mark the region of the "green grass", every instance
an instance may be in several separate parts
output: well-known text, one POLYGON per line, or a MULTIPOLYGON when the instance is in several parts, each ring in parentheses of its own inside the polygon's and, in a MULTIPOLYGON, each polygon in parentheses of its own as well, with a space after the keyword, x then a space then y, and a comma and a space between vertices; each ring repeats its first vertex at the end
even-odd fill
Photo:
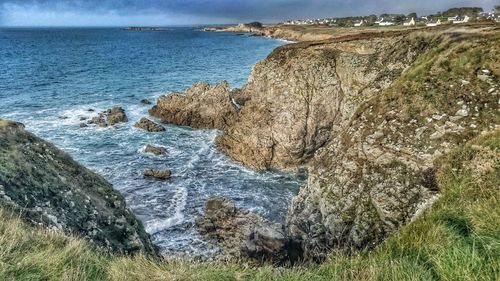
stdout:
POLYGON ((439 164, 439 180, 441 195, 437 202, 421 216, 372 251, 349 256, 334 252, 328 261, 320 265, 300 265, 289 268, 268 266, 257 267, 243 263, 203 263, 153 260, 143 256, 127 257, 116 257, 105 255, 83 240, 47 230, 27 226, 4 211, 0 211, 0 280, 218 280, 418 280, 500 280, 500 130, 458 148, 439 164))

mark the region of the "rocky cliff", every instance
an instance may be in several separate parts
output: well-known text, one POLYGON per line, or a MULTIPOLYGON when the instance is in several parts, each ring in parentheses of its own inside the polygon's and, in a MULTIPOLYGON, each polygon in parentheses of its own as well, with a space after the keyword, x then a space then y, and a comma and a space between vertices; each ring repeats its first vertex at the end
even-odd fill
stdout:
POLYGON ((225 130, 223 135, 217 139, 218 146, 234 159, 256 169, 268 169, 272 168, 293 170, 307 163, 317 149, 323 146, 344 127, 360 103, 389 86, 416 58, 418 54, 425 50, 429 43, 421 38, 395 35, 388 37, 363 38, 353 41, 343 41, 320 44, 298 44, 285 46, 276 50, 265 60, 256 65, 248 82, 242 89, 240 95, 247 97, 247 101, 239 113, 234 123, 225 130))
POLYGON ((124 199, 106 180, 80 165, 69 156, 51 144, 26 131, 22 124, 0 119, 0 207, 7 209, 17 214, 30 224, 37 226, 43 226, 67 233, 84 237, 91 241, 104 250, 115 253, 136 253, 155 254, 156 250, 142 225, 127 207, 124 199))
POLYGON ((425 52, 421 53, 414 64, 388 88, 360 105, 345 128, 334 135, 327 145, 318 151, 310 164, 308 183, 293 200, 288 217, 288 226, 293 239, 301 241, 305 256, 317 259, 324 259, 332 248, 341 248, 349 251, 375 245, 416 216, 439 196, 439 187, 436 182, 436 161, 455 147, 481 134, 500 129, 499 102, 499 33, 495 32, 480 34, 461 33, 421 34, 429 39, 430 44, 425 52))
MULTIPOLYGON (((498 28, 490 26, 469 27, 361 33, 321 41, 297 43, 276 49, 269 57, 256 65, 244 88, 228 93, 232 100, 239 103, 237 114, 231 113, 231 121, 224 121, 223 132, 216 141, 219 148, 233 158, 255 169, 278 169, 295 170, 307 166, 309 170, 308 182, 293 201, 287 219, 290 238, 301 245, 305 257, 322 261, 334 247, 349 251, 375 245, 416 216, 440 195, 435 179, 435 161, 455 146, 483 133, 497 129, 499 125, 498 107, 499 37, 498 28)), ((185 112, 184 106, 179 111, 185 112)))

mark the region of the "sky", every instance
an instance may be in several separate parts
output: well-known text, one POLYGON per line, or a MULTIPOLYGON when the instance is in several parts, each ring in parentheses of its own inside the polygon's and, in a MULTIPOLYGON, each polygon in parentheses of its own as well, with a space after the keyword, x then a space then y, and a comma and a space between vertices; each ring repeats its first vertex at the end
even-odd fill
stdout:
POLYGON ((402 13, 406 14, 413 12, 424 15, 446 10, 451 7, 468 6, 478 6, 490 11, 496 5, 500 4, 500 0, 357 0, 217 0, 67 0, 0 0, 0 26, 111 26, 152 25, 157 26, 203 24, 215 24, 249 22, 254 20, 269 23, 280 22, 287 19, 317 18, 392 13, 402 13))

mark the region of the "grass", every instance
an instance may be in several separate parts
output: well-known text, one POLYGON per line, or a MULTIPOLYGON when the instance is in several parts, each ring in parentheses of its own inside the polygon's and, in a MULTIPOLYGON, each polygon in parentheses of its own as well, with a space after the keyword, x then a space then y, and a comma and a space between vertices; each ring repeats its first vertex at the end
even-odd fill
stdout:
POLYGON ((10 215, 5 211, 0 211, 0 280, 285 280, 467 280, 500 280, 500 130, 458 148, 439 164, 438 178, 442 193, 438 201, 418 219, 405 227, 371 252, 364 252, 354 256, 347 256, 340 253, 333 253, 327 262, 320 265, 300 265, 288 268, 282 268, 270 266, 256 267, 243 263, 201 263, 178 261, 163 261, 148 258, 144 256, 126 257, 110 256, 102 253, 84 240, 52 231, 27 226, 19 219, 10 215))

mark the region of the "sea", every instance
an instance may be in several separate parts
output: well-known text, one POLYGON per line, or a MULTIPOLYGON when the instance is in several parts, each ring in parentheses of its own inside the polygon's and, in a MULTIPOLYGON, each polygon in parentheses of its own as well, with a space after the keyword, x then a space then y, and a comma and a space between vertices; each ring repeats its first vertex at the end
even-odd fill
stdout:
POLYGON ((286 43, 278 40, 241 34, 202 31, 196 27, 176 27, 158 31, 129 31, 122 28, 0 28, 0 117, 24 123, 29 131, 59 147, 85 166, 106 178, 124 195, 129 206, 143 223, 155 244, 168 256, 208 257, 220 251, 216 246, 200 237, 194 225, 195 219, 203 214, 204 202, 211 197, 221 196, 233 199, 238 207, 248 209, 276 222, 283 222, 291 199, 305 180, 305 175, 273 171, 257 172, 240 165, 217 150, 213 140, 222 132, 215 130, 198 130, 166 124, 167 131, 160 133, 150 133, 137 129, 132 125, 141 118, 148 116, 148 109, 153 105, 144 105, 140 101, 147 98, 154 103, 159 96, 185 90, 198 80, 213 83, 226 79, 232 88, 244 85, 255 63, 263 59, 275 48, 286 43), (125 109, 130 122, 107 128, 91 127, 80 128, 81 119, 94 117, 97 113, 118 105, 125 109), (160 181, 143 177, 143 171, 147 168, 171 169, 173 176, 169 181, 160 181), (167 147, 168 156, 155 156, 144 152, 144 147, 149 144, 167 147))

